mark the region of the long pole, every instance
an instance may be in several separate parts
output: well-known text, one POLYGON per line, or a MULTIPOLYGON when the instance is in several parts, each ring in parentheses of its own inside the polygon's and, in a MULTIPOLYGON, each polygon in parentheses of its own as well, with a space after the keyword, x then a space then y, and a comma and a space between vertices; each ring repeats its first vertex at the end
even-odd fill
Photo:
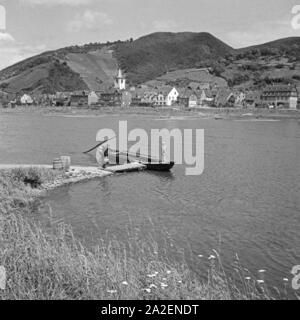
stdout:
POLYGON ((92 148, 84 152, 83 153, 85 154, 90 152, 94 150, 103 144, 117 137, 115 136, 111 138, 101 142, 92 148))

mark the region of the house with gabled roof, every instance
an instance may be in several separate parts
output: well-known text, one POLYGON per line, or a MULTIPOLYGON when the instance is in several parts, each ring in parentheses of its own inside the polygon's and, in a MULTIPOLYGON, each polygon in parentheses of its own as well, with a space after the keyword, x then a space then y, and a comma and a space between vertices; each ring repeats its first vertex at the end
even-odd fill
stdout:
POLYGON ((117 106, 121 105, 122 94, 117 89, 110 87, 110 88, 106 90, 107 91, 101 93, 100 97, 100 101, 106 105, 111 106, 117 106))
POLYGON ((246 92, 245 103, 245 107, 248 108, 256 108, 260 106, 261 104, 261 92, 256 90, 254 91, 250 91, 246 92))
POLYGON ((179 93, 175 87, 173 87, 169 92, 167 95, 166 100, 166 105, 168 106, 172 106, 175 102, 176 104, 179 94, 179 93))
POLYGON ((181 106, 182 105, 187 108, 196 108, 198 105, 199 98, 196 92, 190 88, 185 89, 181 88, 182 89, 178 89, 179 94, 178 98, 178 102, 181 106))
POLYGON ((246 95, 244 91, 238 90, 239 91, 234 91, 235 103, 236 106, 241 106, 239 107, 243 106, 245 101, 246 95))
POLYGON ((132 92, 129 90, 123 90, 121 94, 122 94, 121 102, 121 106, 124 107, 129 107, 131 105, 132 101, 132 92))
POLYGON ((159 92, 157 95, 157 104, 155 105, 160 106, 165 106, 166 104, 166 94, 163 92, 159 92))
POLYGON ((84 91, 75 91, 71 94, 70 99, 70 106, 87 106, 88 104, 88 92, 83 90, 84 91))
POLYGON ((219 108, 226 107, 234 107, 235 101, 235 97, 233 93, 230 89, 224 88, 220 88, 222 89, 219 89, 215 98, 214 105, 219 108))
POLYGON ((96 92, 95 91, 91 91, 88 95, 88 104, 89 106, 97 104, 99 102, 100 98, 96 92))
POLYGON ((202 106, 212 106, 214 102, 215 97, 214 96, 212 90, 208 89, 202 89, 198 95, 199 99, 199 105, 202 106))
POLYGON ((263 104, 267 106, 272 106, 276 108, 297 109, 298 97, 298 92, 296 86, 292 85, 270 85, 265 88, 262 93, 261 98, 263 104))
POLYGON ((20 103, 23 105, 31 105, 33 104, 33 100, 31 96, 27 94, 23 94, 25 95, 22 95, 20 99, 20 103))

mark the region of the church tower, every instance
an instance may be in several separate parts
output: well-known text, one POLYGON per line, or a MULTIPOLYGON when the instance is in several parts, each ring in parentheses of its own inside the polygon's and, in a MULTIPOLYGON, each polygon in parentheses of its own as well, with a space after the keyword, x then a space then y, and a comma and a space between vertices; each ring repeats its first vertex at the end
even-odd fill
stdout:
POLYGON ((126 79, 124 75, 123 77, 122 71, 123 70, 119 69, 117 77, 115 79, 115 88, 121 90, 125 90, 126 88, 126 79))

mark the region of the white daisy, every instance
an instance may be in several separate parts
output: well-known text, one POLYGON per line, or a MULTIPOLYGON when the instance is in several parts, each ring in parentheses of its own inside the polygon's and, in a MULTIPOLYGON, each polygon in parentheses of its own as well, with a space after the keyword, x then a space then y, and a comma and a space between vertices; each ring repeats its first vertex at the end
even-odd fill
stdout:
POLYGON ((267 270, 262 269, 257 272, 261 273, 265 273, 266 271, 267 270))
POLYGON ((117 293, 117 290, 107 290, 107 292, 113 294, 113 293, 117 293))
POLYGON ((264 282, 264 280, 257 280, 257 281, 259 284, 263 284, 264 282))

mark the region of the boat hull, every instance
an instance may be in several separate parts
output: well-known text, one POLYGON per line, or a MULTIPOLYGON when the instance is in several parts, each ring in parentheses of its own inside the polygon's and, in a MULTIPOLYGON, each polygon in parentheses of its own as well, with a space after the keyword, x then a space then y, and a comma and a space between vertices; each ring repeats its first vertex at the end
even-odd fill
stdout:
POLYGON ((150 155, 147 157, 142 157, 145 159, 142 159, 135 155, 118 151, 119 150, 110 150, 110 154, 114 155, 116 159, 117 164, 119 164, 121 160, 126 163, 137 162, 142 164, 146 166, 146 170, 159 171, 169 171, 172 169, 175 164, 173 161, 166 163, 161 162, 158 160, 151 159, 150 155), (145 158, 147 159, 146 161, 145 158))
POLYGON ((159 171, 170 171, 173 167, 175 163, 173 162, 169 162, 171 163, 142 163, 146 165, 146 170, 159 171))

